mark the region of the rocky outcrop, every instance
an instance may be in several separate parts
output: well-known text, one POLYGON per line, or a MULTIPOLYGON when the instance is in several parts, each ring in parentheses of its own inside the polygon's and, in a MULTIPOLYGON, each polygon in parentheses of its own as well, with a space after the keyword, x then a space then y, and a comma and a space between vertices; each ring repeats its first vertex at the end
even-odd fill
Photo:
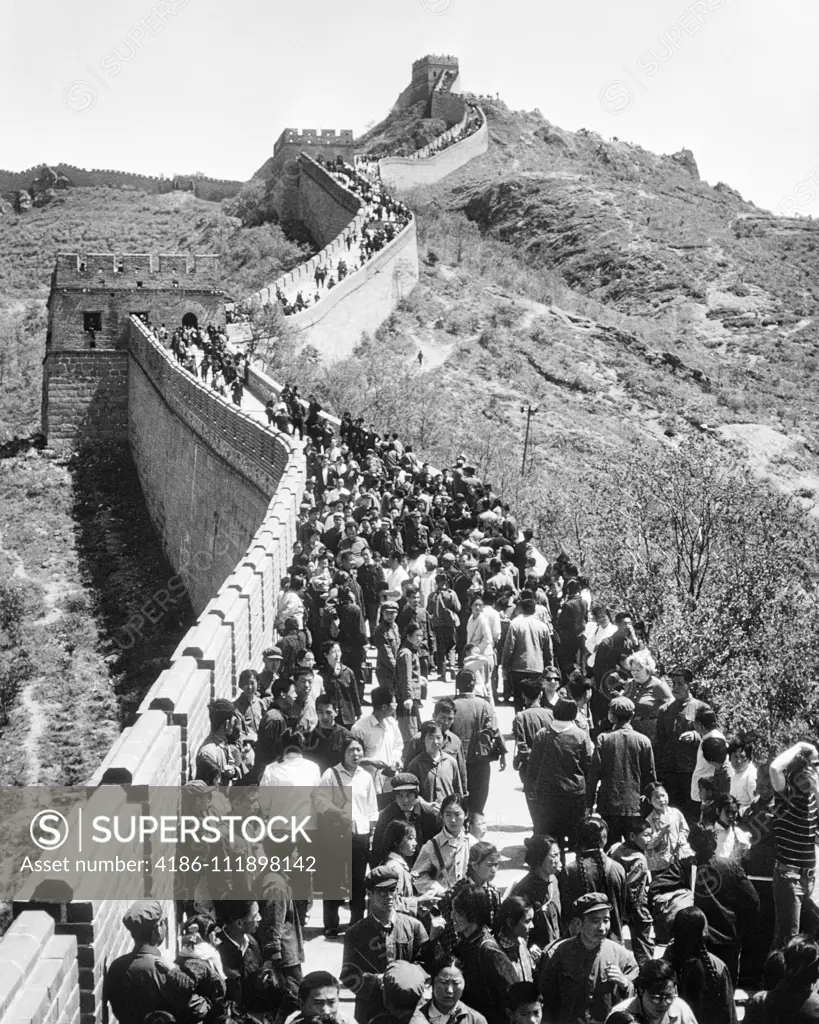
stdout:
POLYGON ((700 181, 700 177, 696 161, 692 151, 688 149, 683 149, 678 152, 671 155, 671 159, 677 164, 688 172, 696 181, 700 181))

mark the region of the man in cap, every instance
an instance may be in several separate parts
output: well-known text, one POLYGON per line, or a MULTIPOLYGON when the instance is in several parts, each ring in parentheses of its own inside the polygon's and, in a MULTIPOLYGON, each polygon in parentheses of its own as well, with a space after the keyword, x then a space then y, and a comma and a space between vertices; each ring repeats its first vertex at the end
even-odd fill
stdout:
POLYGON ((376 650, 376 660, 375 671, 378 685, 390 689, 394 689, 395 683, 395 674, 400 643, 400 634, 397 626, 398 604, 393 601, 386 601, 381 606, 381 620, 372 635, 372 642, 376 650))
POLYGON ((576 900, 571 914, 579 923, 579 934, 556 945, 552 954, 541 966, 538 986, 543 997, 545 1018, 552 1024, 604 1024, 614 1005, 634 994, 634 983, 638 970, 635 959, 625 947, 608 938, 611 920, 611 902, 605 894, 593 892, 584 894, 576 900))
POLYGON ((266 648, 262 654, 264 667, 259 676, 259 697, 263 700, 270 698, 272 686, 281 673, 281 668, 283 659, 281 650, 276 644, 266 648))
POLYGON ((115 1017, 122 1024, 141 1024, 149 1013, 161 1010, 177 1015, 179 1020, 202 1021, 212 1009, 206 999, 194 994, 195 983, 188 975, 164 960, 160 948, 166 937, 167 923, 162 906, 158 901, 140 901, 133 904, 123 918, 123 923, 135 942, 131 952, 115 959, 108 968, 103 985, 103 1003, 108 1002, 115 1017))
POLYGON ((416 827, 417 845, 415 853, 404 858, 411 868, 414 863, 418 852, 424 844, 435 836, 441 829, 441 817, 432 805, 419 796, 420 786, 418 778, 413 774, 399 771, 392 779, 391 792, 394 800, 381 810, 373 837, 370 858, 371 865, 375 866, 381 863, 386 855, 384 848, 384 840, 387 827, 393 820, 404 820, 416 827))
POLYGON ((685 667, 675 667, 670 674, 673 699, 662 706, 658 712, 657 725, 654 742, 654 748, 658 773, 667 790, 671 805, 685 812, 690 810, 692 803, 690 795, 691 780, 696 766, 700 737, 696 729, 696 720, 700 712, 708 708, 707 704, 695 698, 692 694, 693 673, 685 667))
POLYGON ((413 1017, 420 1001, 425 993, 427 974, 421 966, 403 961, 396 961, 386 969, 382 982, 382 989, 385 1012, 376 1016, 369 1024, 407 1024, 413 1017))
POLYGON ((241 731, 240 719, 232 702, 225 698, 219 698, 209 703, 209 713, 211 732, 202 745, 196 755, 196 777, 209 784, 229 785, 245 774, 237 744, 241 731))
POLYGON ((366 885, 369 893, 368 912, 363 919, 350 926, 345 934, 341 982, 356 993, 355 1010, 355 1021, 368 1022, 385 1010, 383 999, 383 976, 389 965, 398 960, 413 962, 419 958, 428 939, 428 935, 422 924, 415 918, 395 910, 395 899, 398 883, 397 870, 394 866, 383 865, 373 869, 367 877, 366 885))
MULTIPOLYGON (((455 647, 458 627, 460 623, 461 603, 451 586, 451 580, 448 572, 441 570, 435 576, 436 589, 429 597, 427 609, 435 636, 436 658, 436 667, 442 681, 447 682, 447 671, 451 667, 452 653, 455 647)), ((449 555, 445 554, 442 558, 442 563, 447 564, 449 555)))
POLYGON ((609 844, 624 838, 629 819, 640 815, 642 795, 649 784, 656 782, 654 756, 651 741, 632 727, 631 722, 635 712, 635 705, 629 698, 620 696, 611 701, 608 715, 613 731, 602 733, 598 738, 598 744, 593 756, 586 789, 588 809, 592 810, 599 782, 598 812, 607 822, 609 844))

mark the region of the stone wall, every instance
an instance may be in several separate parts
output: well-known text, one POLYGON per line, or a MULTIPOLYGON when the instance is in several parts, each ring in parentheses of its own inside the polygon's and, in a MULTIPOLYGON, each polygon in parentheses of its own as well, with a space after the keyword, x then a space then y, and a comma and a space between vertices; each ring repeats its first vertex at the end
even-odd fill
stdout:
POLYGON ((422 155, 423 150, 408 158, 391 157, 380 160, 379 164, 382 178, 387 185, 399 191, 406 191, 418 187, 436 183, 477 157, 488 151, 488 127, 482 111, 483 124, 477 131, 445 149, 430 156, 422 155))
POLYGON ((71 935, 57 934, 53 917, 41 910, 25 910, 14 922, 0 944, 0 1020, 13 1024, 81 1024, 81 1009, 77 939, 71 935))
POLYGON ((322 297, 321 301, 287 319, 299 332, 299 342, 313 345, 327 361, 348 356, 358 344, 363 330, 373 334, 394 311, 399 300, 411 292, 419 280, 416 227, 414 217, 400 234, 355 272, 351 274, 322 297))
POLYGON ((344 231, 359 211, 361 206, 360 200, 307 154, 299 158, 299 219, 308 230, 316 245, 322 248, 344 231))
POLYGON ((186 314, 192 313, 203 330, 207 323, 224 325, 224 297, 215 289, 209 293, 198 289, 174 288, 161 289, 149 288, 136 289, 133 282, 120 288, 115 281, 110 287, 95 287, 93 278, 86 289, 53 290, 49 298, 48 305, 51 328, 49 349, 89 350, 91 337, 84 329, 86 312, 99 312, 102 329, 94 336, 96 351, 111 349, 124 350, 127 344, 128 327, 132 313, 147 313, 152 323, 157 325, 165 323, 169 330, 179 325, 186 314))
POLYGON ((63 351, 47 351, 43 366, 43 388, 42 429, 50 443, 68 441, 76 444, 86 440, 125 441, 128 431, 128 357, 125 351, 63 351))
POLYGON ((68 177, 75 187, 107 187, 131 190, 139 190, 155 194, 165 194, 181 188, 192 190, 198 197, 216 202, 237 195, 243 185, 241 181, 188 176, 169 177, 145 175, 108 169, 87 169, 61 163, 53 165, 42 164, 19 172, 0 170, 0 192, 27 190, 46 166, 68 177))
MULTIPOLYGON (((413 216, 408 225, 389 243, 360 269, 351 273, 331 290, 323 292, 320 301, 301 312, 288 317, 288 323, 299 332, 298 343, 314 345, 325 359, 337 359, 349 354, 356 347, 363 331, 374 333, 394 310, 399 300, 411 292, 419 280, 415 221, 413 216)), ((339 233, 317 255, 247 299, 252 305, 275 303, 277 285, 283 289, 293 285, 314 291, 314 269, 327 261, 328 257, 345 250, 344 235, 352 228, 360 235, 365 218, 364 213, 351 214, 359 208, 359 199, 304 153, 299 160, 299 191, 304 190, 328 224, 338 227, 339 233)), ((321 223, 316 223, 315 231, 328 234, 321 223)))
POLYGON ((154 341, 147 331, 130 323, 130 370, 128 378, 128 438, 151 517, 161 537, 168 558, 187 586, 194 610, 201 612, 232 571, 262 519, 287 466, 292 451, 280 434, 275 434, 176 365, 169 353, 154 341))
MULTIPOLYGON (((294 443, 228 403, 176 365, 140 322, 133 320, 129 330, 129 353, 88 353, 99 367, 99 356, 130 361, 128 435, 150 510, 173 564, 191 590, 192 601, 200 613, 138 709, 134 723, 122 732, 87 785, 92 788, 102 785, 182 785, 194 776, 194 755, 209 731, 207 705, 215 697, 237 697, 237 674, 246 667, 263 668, 261 651, 271 642, 281 580, 290 561, 306 474, 305 460, 294 443)), ((13 908, 17 921, 0 943, 0 1019, 6 1024, 100 1024, 109 1018, 100 999, 106 966, 132 946, 121 920, 131 900, 119 898, 118 890, 107 900, 37 905, 21 895, 13 908)), ((255 369, 252 381, 264 395, 279 387, 255 369)), ((174 932, 173 904, 167 904, 172 936, 174 932)), ((59 353, 61 360, 77 354, 59 353)))

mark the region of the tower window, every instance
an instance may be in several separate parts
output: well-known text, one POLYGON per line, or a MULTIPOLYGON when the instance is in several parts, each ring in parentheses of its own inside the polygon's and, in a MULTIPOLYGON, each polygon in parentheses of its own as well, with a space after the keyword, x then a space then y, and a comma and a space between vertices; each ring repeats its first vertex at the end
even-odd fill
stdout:
POLYGON ((84 332, 93 331, 97 332, 101 331, 101 311, 96 311, 94 312, 84 312, 83 314, 84 332))

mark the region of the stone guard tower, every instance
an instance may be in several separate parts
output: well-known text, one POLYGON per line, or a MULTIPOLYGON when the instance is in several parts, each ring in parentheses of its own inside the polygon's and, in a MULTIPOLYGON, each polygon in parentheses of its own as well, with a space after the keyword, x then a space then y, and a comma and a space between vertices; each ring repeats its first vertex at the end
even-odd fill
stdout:
POLYGON ((219 286, 218 255, 89 254, 84 256, 58 253, 47 306, 49 312, 43 373, 42 430, 49 442, 116 441, 128 439, 128 370, 127 323, 131 314, 144 313, 156 327, 164 322, 169 332, 181 324, 225 324, 224 297, 219 286))

